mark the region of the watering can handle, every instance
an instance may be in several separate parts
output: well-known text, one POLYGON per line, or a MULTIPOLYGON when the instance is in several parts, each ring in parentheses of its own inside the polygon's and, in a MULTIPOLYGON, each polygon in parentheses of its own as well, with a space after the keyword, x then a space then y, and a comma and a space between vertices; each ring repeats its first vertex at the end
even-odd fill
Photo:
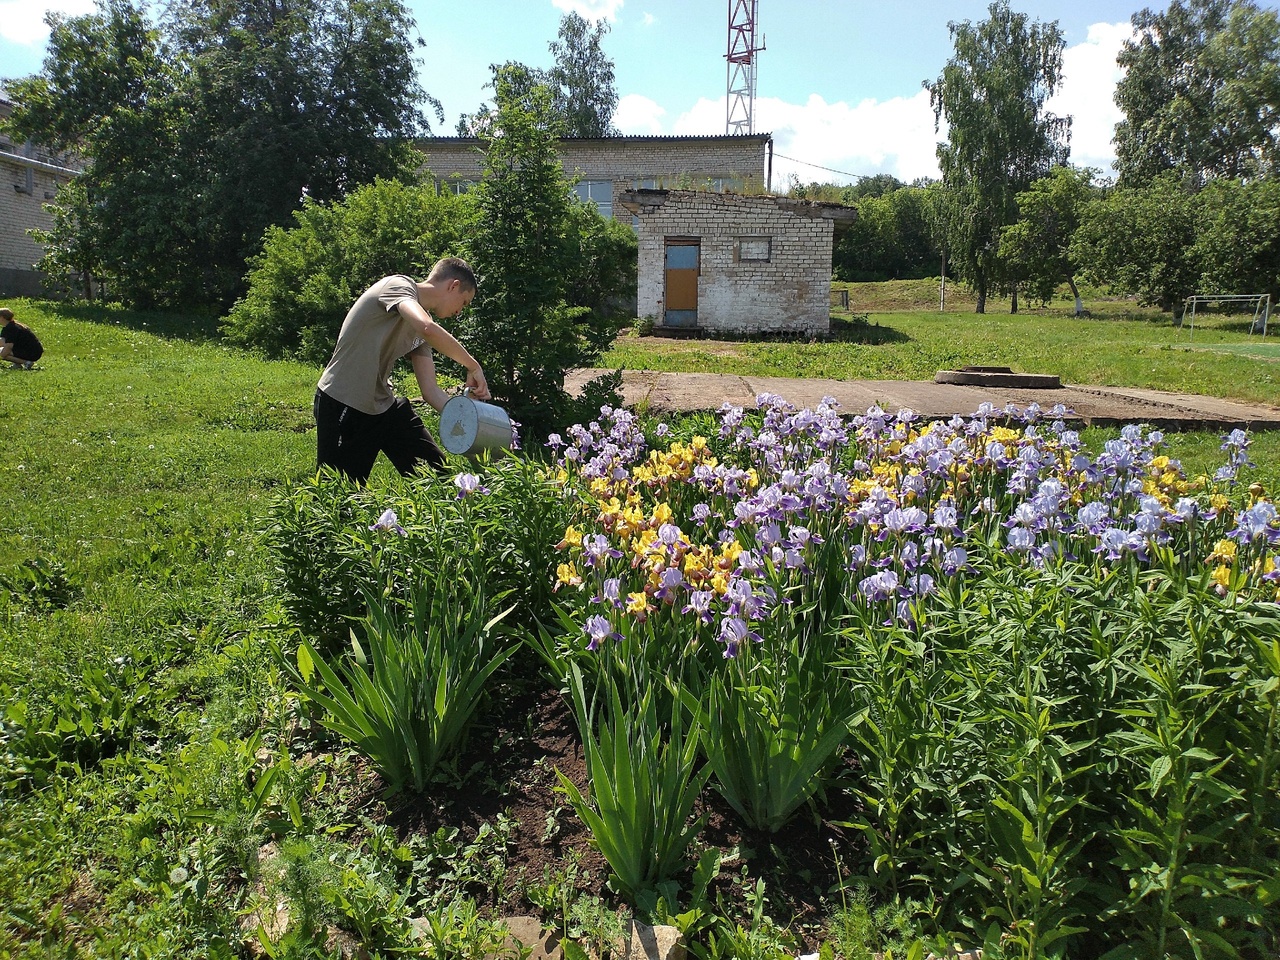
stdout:
POLYGON ((471 390, 470 386, 463 386, 462 390, 460 395, 464 397, 469 397, 471 390))

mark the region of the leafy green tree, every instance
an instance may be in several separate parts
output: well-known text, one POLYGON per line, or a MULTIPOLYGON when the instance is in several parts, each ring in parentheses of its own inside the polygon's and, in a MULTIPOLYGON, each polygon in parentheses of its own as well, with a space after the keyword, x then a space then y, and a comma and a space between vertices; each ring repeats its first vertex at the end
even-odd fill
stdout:
MULTIPOLYGON (((490 64, 491 74, 496 78, 500 72, 505 77, 510 95, 522 100, 531 96, 534 88, 540 86, 550 89, 550 79, 547 71, 537 70, 517 61, 508 61, 502 64, 490 64)), ((456 127, 456 134, 461 137, 481 137, 488 132, 496 121, 496 109, 491 103, 483 103, 474 114, 461 114, 456 127)), ((557 116, 554 121, 556 135, 563 135, 563 119, 557 116)), ((493 89, 492 81, 485 88, 493 89)))
POLYGON ((63 190, 53 205, 57 248, 48 264, 60 278, 64 270, 91 272, 110 283, 116 295, 135 304, 148 305, 158 257, 173 259, 192 233, 181 166, 174 161, 178 148, 177 115, 165 96, 177 81, 173 66, 163 55, 160 35, 127 0, 106 0, 95 15, 70 18, 50 12, 49 52, 41 75, 5 82, 15 106, 7 128, 18 139, 30 139, 79 154, 88 166, 74 190, 63 190), (125 279, 115 267, 122 261, 136 261, 139 269, 125 279))
POLYGON ((418 159, 405 144, 426 126, 421 104, 431 102, 418 87, 413 68, 412 21, 398 0, 282 0, 266 5, 244 0, 176 0, 156 27, 128 0, 102 0, 95 14, 69 19, 52 14, 49 52, 40 74, 9 84, 15 107, 10 128, 21 138, 77 148, 85 159, 84 188, 87 198, 61 219, 66 230, 76 223, 88 238, 78 246, 93 253, 93 269, 119 297, 135 305, 229 303, 242 289, 246 261, 260 246, 266 227, 286 222, 305 194, 326 201, 378 176, 411 176, 418 159))
POLYGON ((1117 61, 1126 72, 1116 87, 1115 99, 1125 116, 1114 132, 1120 186, 1143 186, 1165 171, 1179 170, 1196 188, 1211 179, 1255 176, 1280 169, 1280 14, 1245 0, 1173 0, 1163 12, 1145 8, 1131 18, 1136 37, 1125 42, 1117 61))
POLYGON ((1014 264, 1024 278, 1023 283, 1029 296, 1044 303, 1051 300, 1059 284, 1065 281, 1071 289, 1077 317, 1083 313, 1083 304, 1074 279, 1080 265, 1070 256, 1070 242, 1079 224, 1083 206, 1097 193, 1092 184, 1092 172, 1061 166, 1031 184, 1030 188, 1015 197, 1019 212, 1019 221, 1004 227, 1001 234, 1000 255, 1005 262, 1014 264))
POLYGON ((845 202, 853 203, 866 198, 880 197, 894 192, 907 185, 888 173, 882 173, 874 175, 861 177, 852 184, 844 188, 844 198, 845 202))
POLYGON ((1192 253, 1193 259, 1201 265, 1200 290, 1207 293, 1239 294, 1270 293, 1274 310, 1280 303, 1280 179, 1272 178, 1243 182, 1225 179, 1213 182, 1198 196, 1201 206, 1200 225, 1192 253))
POLYGON ((614 65, 603 50, 602 42, 609 29, 609 24, 603 18, 592 25, 574 11, 562 17, 557 39, 549 44, 555 63, 549 75, 555 109, 565 122, 565 137, 596 138, 617 135, 611 121, 618 102, 614 76, 614 65))
POLYGON ((601 216, 594 203, 574 201, 571 205, 566 226, 569 246, 577 255, 572 258, 565 280, 565 293, 568 304, 588 309, 599 321, 617 317, 623 312, 633 312, 638 265, 636 233, 629 224, 601 216))
POLYGON ((485 152, 485 175, 474 192, 479 214, 468 244, 472 262, 483 280, 465 323, 464 337, 470 351, 483 363, 491 390, 531 435, 542 435, 561 423, 574 406, 563 386, 567 370, 594 365, 616 333, 616 325, 596 319, 587 308, 568 305, 568 281, 582 252, 573 242, 574 200, 555 148, 552 95, 545 87, 524 88, 510 69, 500 68, 494 76, 495 106, 492 125, 482 133, 485 152))
POLYGON ((940 266, 940 251, 933 237, 929 221, 928 197, 925 187, 900 187, 880 195, 869 195, 855 201, 859 217, 837 242, 833 252, 833 268, 837 279, 853 281, 916 279, 938 274, 940 266))
MULTIPOLYGON (((610 27, 604 19, 591 24, 574 11, 561 19, 557 38, 548 45, 554 59, 553 67, 544 70, 513 61, 490 66, 495 77, 502 71, 511 95, 525 100, 535 86, 546 86, 553 100, 545 121, 560 137, 597 138, 618 135, 611 121, 618 102, 614 76, 614 64, 604 52, 602 42, 610 27)), ((496 108, 491 104, 482 104, 474 114, 461 114, 456 129, 458 136, 483 137, 495 121, 496 108)))
POLYGON ((1142 303, 1159 305, 1162 310, 1180 312, 1186 297, 1195 293, 1201 271, 1193 251, 1197 236, 1198 206, 1196 197, 1176 174, 1167 174, 1140 188, 1118 188, 1086 205, 1068 251, 1070 260, 1082 266, 1082 275, 1093 282, 1106 285, 1119 292, 1137 295, 1142 303))
POLYGON ((945 233, 953 270, 971 285, 977 294, 976 312, 984 313, 988 290, 1002 279, 999 251, 1000 229, 1016 220, 1016 195, 1067 157, 1070 120, 1045 112, 1045 102, 1060 85, 1065 41, 1056 21, 1045 25, 1010 10, 1006 0, 998 0, 989 6, 989 19, 975 25, 968 21, 948 24, 956 51, 936 81, 925 82, 938 125, 945 119, 948 125, 948 142, 937 145, 943 184, 949 195, 945 233))

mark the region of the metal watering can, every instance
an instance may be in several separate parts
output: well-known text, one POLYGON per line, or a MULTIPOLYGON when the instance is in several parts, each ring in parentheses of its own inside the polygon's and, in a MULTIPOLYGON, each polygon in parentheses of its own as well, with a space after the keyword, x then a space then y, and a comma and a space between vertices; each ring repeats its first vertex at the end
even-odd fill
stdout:
POLYGON ((449 399, 440 413, 440 435, 443 446, 452 455, 473 456, 487 451, 497 453, 508 450, 513 438, 511 422, 505 410, 496 405, 475 400, 469 396, 470 388, 465 388, 462 393, 449 399))

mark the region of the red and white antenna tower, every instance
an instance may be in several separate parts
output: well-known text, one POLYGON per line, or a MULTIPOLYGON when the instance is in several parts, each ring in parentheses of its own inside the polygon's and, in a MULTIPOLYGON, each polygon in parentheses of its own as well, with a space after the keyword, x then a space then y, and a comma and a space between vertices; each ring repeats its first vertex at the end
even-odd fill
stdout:
POLYGON ((756 54, 764 50, 763 42, 757 47, 757 20, 758 0, 729 0, 727 90, 726 134, 754 134, 754 103, 756 92, 756 54))

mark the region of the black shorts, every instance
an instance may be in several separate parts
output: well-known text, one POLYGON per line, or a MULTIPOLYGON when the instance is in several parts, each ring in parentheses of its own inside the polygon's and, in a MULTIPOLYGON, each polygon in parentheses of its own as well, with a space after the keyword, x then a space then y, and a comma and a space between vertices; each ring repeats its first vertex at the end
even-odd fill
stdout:
POLYGON ((41 359, 44 353, 43 346, 38 341, 33 344, 13 344, 11 354, 12 358, 20 361, 33 363, 41 359))
POLYGON ((392 407, 380 414, 370 415, 350 407, 317 390, 313 405, 317 428, 318 467, 333 467, 360 484, 367 481, 379 452, 384 452, 402 476, 415 475, 420 464, 425 462, 438 472, 445 470, 445 458, 410 402, 403 398, 396 398, 392 407))

